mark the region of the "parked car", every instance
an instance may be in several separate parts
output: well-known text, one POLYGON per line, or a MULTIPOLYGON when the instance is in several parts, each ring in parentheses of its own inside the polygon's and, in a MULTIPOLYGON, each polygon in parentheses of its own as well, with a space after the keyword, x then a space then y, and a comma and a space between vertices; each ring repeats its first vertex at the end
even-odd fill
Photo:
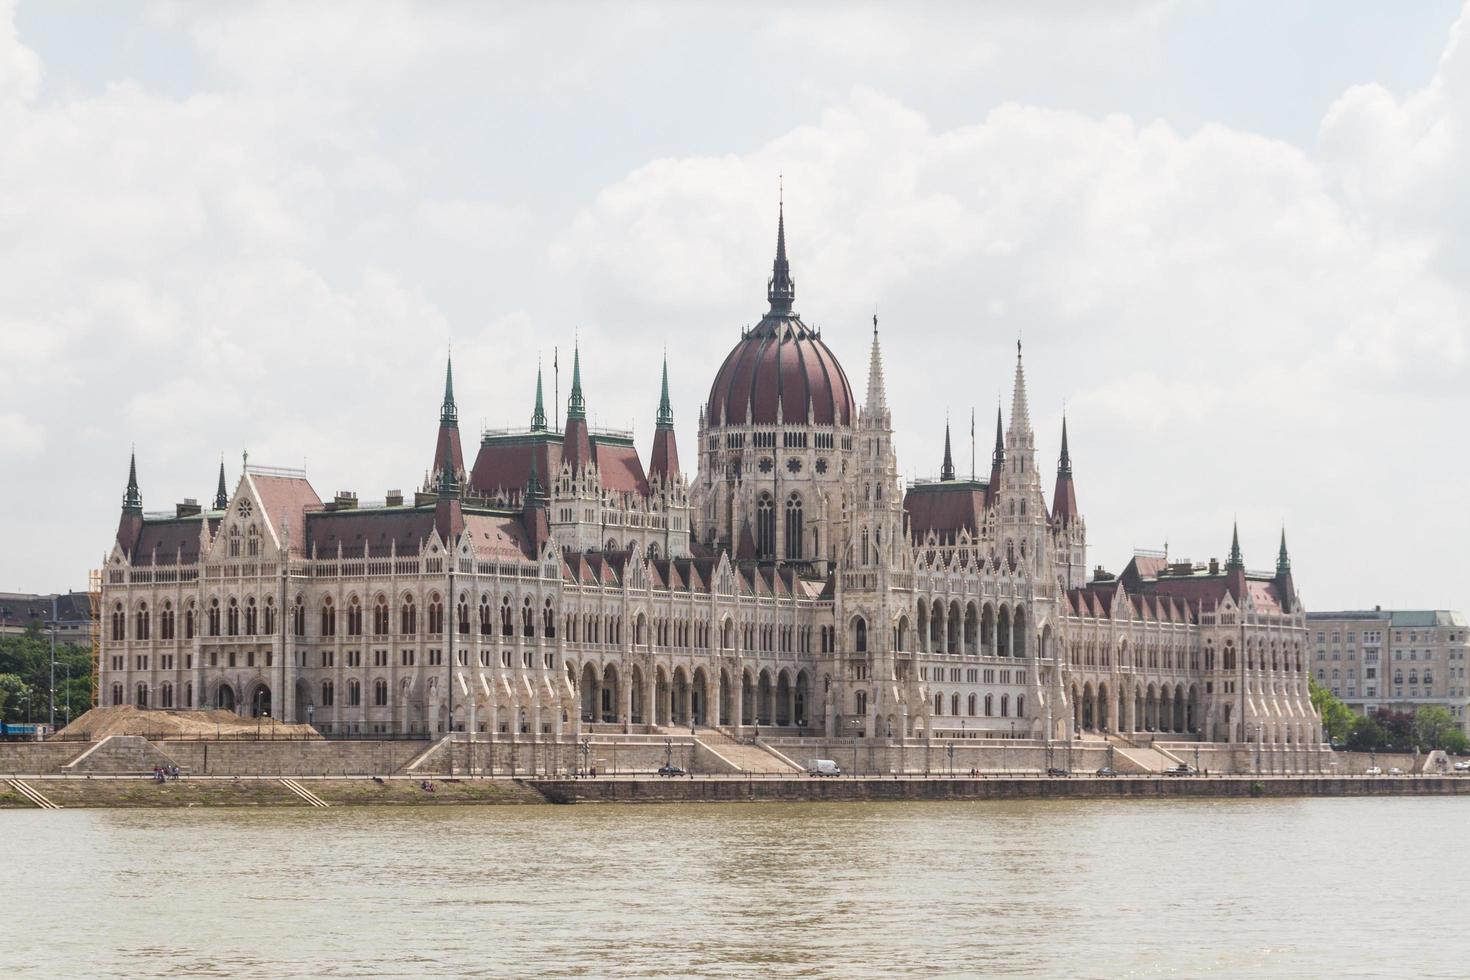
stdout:
POLYGON ((1470 771, 1470 761, 1458 761, 1453 764, 1453 769, 1456 771, 1470 771))
POLYGON ((1114 777, 1119 774, 1109 766, 1103 766, 1096 771, 1096 775, 1100 777, 1114 777))
POLYGON ((657 771, 658 775, 664 777, 678 777, 686 775, 686 771, 679 767, 672 765, 663 765, 657 771))
POLYGON ((1377 766, 1371 766, 1365 769, 1365 775, 1375 776, 1382 775, 1382 769, 1377 766))
POLYGON ((1404 775, 1404 769, 1397 767, 1390 767, 1388 771, 1388 775, 1393 776, 1404 775))
POLYGON ((833 760, 815 759, 810 762, 807 772, 809 776, 818 777, 834 777, 842 775, 840 767, 833 760))
POLYGON ((1181 763, 1176 766, 1165 769, 1164 774, 1172 776, 1185 776, 1194 774, 1194 770, 1186 763, 1181 763))
POLYGON ((1048 767, 1045 774, 1049 777, 1066 777, 1070 775, 1069 771, 1065 769, 1057 767, 1048 767))

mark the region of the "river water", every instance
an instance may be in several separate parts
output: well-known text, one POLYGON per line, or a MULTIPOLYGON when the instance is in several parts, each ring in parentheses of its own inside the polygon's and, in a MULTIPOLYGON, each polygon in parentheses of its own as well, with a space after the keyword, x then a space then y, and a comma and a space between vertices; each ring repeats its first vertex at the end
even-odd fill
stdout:
POLYGON ((1465 836, 1470 800, 1459 798, 1219 800, 636 806, 0 811, 0 976, 637 976, 650 975, 851 977, 965 975, 1128 977, 1466 976, 1470 964, 1460 925, 1470 866, 1465 836))

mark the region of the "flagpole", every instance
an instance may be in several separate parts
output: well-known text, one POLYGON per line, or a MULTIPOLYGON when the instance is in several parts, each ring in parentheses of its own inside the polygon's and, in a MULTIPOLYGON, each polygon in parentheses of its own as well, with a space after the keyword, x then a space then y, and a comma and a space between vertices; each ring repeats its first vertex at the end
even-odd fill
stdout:
POLYGON ((554 376, 554 422, 553 431, 560 431, 559 416, 559 369, 558 348, 554 346, 553 360, 554 376))
POLYGON ((976 452, 975 413, 973 405, 972 407, 971 430, 972 456, 972 482, 976 481, 976 452))

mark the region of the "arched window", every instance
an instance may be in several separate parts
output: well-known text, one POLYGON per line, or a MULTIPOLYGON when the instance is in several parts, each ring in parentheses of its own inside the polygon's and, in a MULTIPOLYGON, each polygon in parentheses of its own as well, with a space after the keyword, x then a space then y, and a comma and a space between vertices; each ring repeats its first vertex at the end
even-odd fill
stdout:
POLYGON ((956 716, 960 714, 960 696, 957 692, 951 695, 951 714, 956 716))
POLYGON ((1000 701, 1000 713, 1001 717, 1008 717, 1009 713, 1009 694, 1002 694, 1000 701))
POLYGON ((347 636, 362 636, 363 619, 362 609, 359 598, 355 595, 350 598, 347 616, 347 636))
POLYGON ((173 640, 175 635, 175 614, 170 601, 165 601, 160 618, 160 634, 162 640, 173 640))
POLYGON ((229 531, 227 538, 227 556, 233 558, 240 557, 241 551, 241 535, 238 526, 232 526, 229 531))
POLYGON ((212 637, 218 637, 221 632, 221 612, 218 598, 212 598, 208 612, 208 635, 212 637))
POLYGON ((148 688, 146 683, 140 682, 136 685, 135 692, 135 706, 141 709, 148 707, 148 688))
POLYGON ((227 625, 226 632, 228 636, 235 636, 239 635, 239 609, 238 600, 234 597, 230 597, 226 617, 226 621, 227 625))
POLYGON ((933 697, 934 703, 933 713, 937 716, 943 715, 944 701, 944 694, 936 692, 933 697))
POLYGON ((977 698, 976 694, 972 693, 968 696, 967 703, 967 714, 972 717, 976 715, 977 703, 977 698))
POLYGON ((121 683, 113 683, 111 691, 111 702, 114 706, 123 704, 123 687, 121 683))
POLYGON ((146 640, 150 639, 150 619, 146 603, 140 603, 136 615, 136 619, 135 638, 139 640, 146 640))
POLYGON ((800 560, 803 556, 803 506, 799 494, 793 492, 786 501, 785 516, 785 557, 791 560, 800 560))
POLYGON ((379 636, 384 636, 388 634, 389 630, 390 616, 386 598, 380 595, 375 604, 373 619, 373 634, 379 636))
POLYGON ((328 708, 334 704, 334 695, 335 693, 334 682, 330 680, 322 681, 321 690, 321 705, 328 708))
POLYGON ((335 610, 331 596, 326 596, 322 600, 323 604, 320 613, 320 636, 335 636, 336 617, 335 610))
POLYGON ((174 707, 173 687, 171 683, 166 682, 161 685, 160 692, 160 707, 167 709, 174 707))
POLYGON ((522 629, 524 638, 533 638, 535 635, 533 611, 531 605, 531 598, 528 596, 523 599, 522 618, 522 629))
POLYGON ((863 653, 867 652, 867 631, 866 622, 864 618, 860 616, 854 620, 854 652, 863 653))
POLYGON ((196 632, 195 611, 192 599, 186 608, 185 615, 185 639, 194 639, 196 632))
POLYGON ((267 596, 265 600, 264 613, 264 628, 263 632, 268 635, 274 635, 276 628, 276 612, 273 597, 267 596))
POLYGON ((1020 718, 1025 716, 1024 709, 1024 695, 1017 695, 1016 702, 1016 709, 1015 713, 1016 717, 1020 718))
POLYGON ((554 638, 556 634, 556 617, 551 598, 547 598, 544 603, 543 616, 543 633, 546 638, 554 638))
POLYGON ((993 715, 993 695, 987 693, 984 698, 984 717, 990 717, 993 715))
POLYGON ((348 706, 355 707, 361 705, 361 685, 359 680, 353 678, 348 680, 348 706))
POLYGON ((118 601, 115 605, 112 615, 112 640, 120 642, 125 639, 125 626, 126 620, 122 603, 118 601))
POLYGON ((758 496, 756 511, 756 547, 758 558, 773 558, 775 553, 775 528, 774 505, 771 495, 765 491, 758 496))
POLYGON ((412 595, 406 595, 403 600, 400 612, 400 622, 401 628, 400 632, 404 635, 416 635, 416 611, 412 595))
POLYGON ((491 611, 490 600, 488 595, 482 595, 479 606, 479 625, 481 635, 488 636, 492 634, 493 630, 493 619, 491 611))
POLYGON ((428 610, 428 632, 433 635, 442 634, 445 630, 444 609, 438 593, 431 594, 428 610))
POLYGON ((305 618, 304 601, 303 597, 298 596, 295 601, 292 613, 292 627, 293 635, 297 637, 301 637, 305 635, 305 618))
POLYGON ((501 634, 505 637, 510 637, 514 635, 513 621, 510 596, 507 595, 502 597, 501 608, 501 634))
POLYGON ((388 705, 388 682, 384 679, 377 679, 374 685, 374 705, 380 707, 388 705))
POLYGON ((254 597, 248 597, 245 612, 245 635, 249 636, 253 636, 257 634, 258 626, 258 609, 254 597))
POLYGON ((248 556, 255 557, 259 555, 260 551, 260 538, 258 529, 253 525, 248 528, 246 552, 248 556))
POLYGON ((467 594, 462 593, 459 598, 457 605, 457 622, 458 633, 466 635, 470 633, 470 624, 468 600, 467 594))

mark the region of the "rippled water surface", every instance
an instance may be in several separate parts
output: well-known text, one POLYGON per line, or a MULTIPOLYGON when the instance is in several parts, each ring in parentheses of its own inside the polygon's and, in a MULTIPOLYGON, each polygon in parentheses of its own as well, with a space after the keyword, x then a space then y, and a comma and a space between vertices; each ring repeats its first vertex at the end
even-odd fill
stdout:
POLYGON ((1345 800, 626 806, 0 812, 0 876, 7 902, 0 920, 0 976, 509 976, 542 975, 873 976, 913 975, 1146 976, 1466 976, 1470 962, 1458 925, 1470 872, 1465 836, 1470 799, 1345 800))

